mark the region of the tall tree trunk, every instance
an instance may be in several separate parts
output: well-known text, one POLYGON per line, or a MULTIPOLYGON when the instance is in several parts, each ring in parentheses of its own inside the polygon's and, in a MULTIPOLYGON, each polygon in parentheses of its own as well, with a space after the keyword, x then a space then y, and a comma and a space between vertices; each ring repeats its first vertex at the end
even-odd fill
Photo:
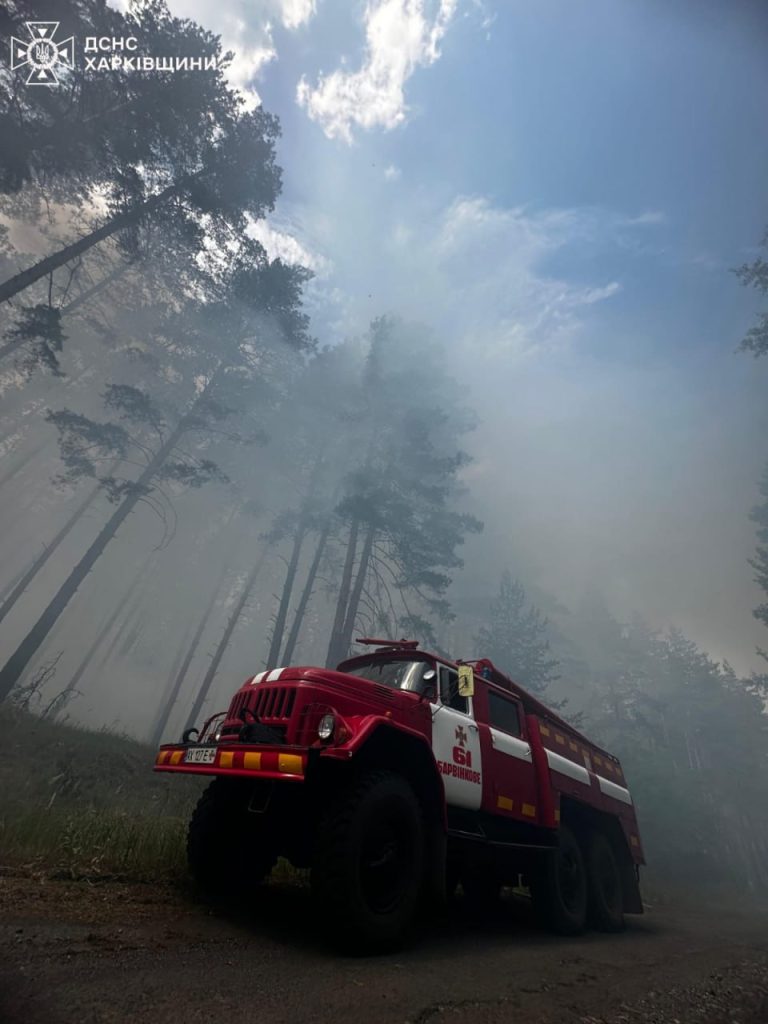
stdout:
POLYGON ((305 614, 313 591, 315 581, 330 534, 332 518, 329 516, 320 535, 313 559, 308 571, 303 590, 295 614, 282 659, 282 665, 290 665, 292 660, 305 614))
POLYGON ((133 264, 133 257, 122 261, 108 273, 88 288, 84 290, 59 310, 63 317, 73 312, 95 295, 99 294, 110 284, 124 275, 133 264))
POLYGON ((6 596, 12 592, 20 580, 25 574, 27 570, 23 569, 18 572, 14 578, 10 580, 2 590, 0 590, 0 604, 6 597, 6 596))
POLYGON ((371 524, 365 537, 355 582, 351 592, 340 642, 340 650, 339 661, 347 657, 351 644, 358 610, 368 571, 369 564, 376 532, 375 526, 371 524))
POLYGON ((267 660, 267 664, 273 667, 278 665, 289 608, 301 554, 303 543, 310 526, 312 510, 315 503, 315 495, 318 482, 324 470, 324 462, 319 451, 310 477, 294 535, 292 549, 273 629, 267 660))
POLYGON ((161 708, 153 729, 150 740, 151 746, 158 746, 162 740, 169 719, 179 694, 185 678, 196 652, 201 638, 205 630, 218 599, 229 568, 225 567, 221 574, 195 630, 193 637, 179 668, 168 696, 161 708))
MULTIPOLYGON (((166 680, 149 732, 149 742, 151 746, 158 746, 161 740, 154 740, 160 724, 161 717, 169 706, 169 700, 185 656, 189 649, 190 629, 188 625, 183 631, 181 640, 167 675, 166 680)), ((165 723, 159 732, 164 731, 165 723)))
MULTIPOLYGON (((133 625, 137 617, 140 613, 141 606, 145 599, 146 585, 146 579, 140 590, 134 597, 123 618, 110 641, 107 645, 100 659, 97 667, 100 668, 105 665, 111 658, 118 644, 125 634, 128 627, 133 625)), ((121 649, 120 653, 122 656, 123 652, 121 649)))
POLYGON ((283 636, 303 543, 307 530, 307 524, 306 517, 302 515, 294 535, 293 545, 274 625, 269 651, 267 657, 267 664, 272 667, 276 667, 279 663, 279 656, 283 641, 283 636))
POLYGON ((121 213, 112 217, 101 226, 77 241, 68 245, 0 284, 0 303, 8 300, 31 285, 55 271, 103 240, 125 228, 136 224, 163 204, 181 189, 182 183, 178 182, 168 186, 159 193, 121 213))
POLYGON ((241 614, 249 598, 257 578, 266 559, 269 549, 265 548, 248 577, 238 600, 231 614, 221 639, 215 651, 187 718, 186 728, 191 728, 195 723, 207 698, 210 688, 222 659, 241 614))
POLYGON ((146 626, 149 616, 145 608, 141 608, 141 602, 137 602, 136 606, 131 610, 118 637, 115 638, 115 646, 122 640, 118 653, 120 657, 125 657, 138 642, 146 626))
POLYGON ((27 571, 23 574, 10 593, 0 606, 0 623, 5 618, 30 584, 74 527, 100 493, 101 484, 89 493, 85 500, 77 507, 48 545, 33 562, 27 571))
MULTIPOLYGON (((76 687, 94 656, 130 600, 140 581, 145 574, 147 567, 146 562, 128 588, 119 600, 112 612, 105 621, 94 640, 88 649, 63 691, 62 696, 71 693, 76 687)), ((60 712, 64 710, 68 700, 63 699, 51 717, 56 718, 60 712)))
POLYGON ((353 570, 356 553, 359 528, 359 520, 356 515, 350 526, 347 548, 341 582, 337 600, 335 616, 326 659, 326 666, 334 668, 341 659, 343 655, 339 653, 342 649, 343 633, 352 581, 353 570))
POLYGON ((193 403, 190 411, 182 417, 176 427, 140 475, 135 486, 126 496, 101 530, 17 648, 0 671, 0 701, 5 699, 19 680, 30 661, 47 636, 89 572, 141 498, 144 487, 150 483, 185 433, 193 410, 197 407, 210 386, 210 383, 193 403))

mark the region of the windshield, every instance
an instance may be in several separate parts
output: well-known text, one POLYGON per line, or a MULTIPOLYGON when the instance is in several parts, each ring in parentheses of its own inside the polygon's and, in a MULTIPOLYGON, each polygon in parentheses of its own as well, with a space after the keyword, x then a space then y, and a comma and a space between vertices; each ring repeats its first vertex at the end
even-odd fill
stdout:
POLYGON ((348 669, 350 674, 381 684, 393 689, 400 689, 420 693, 424 692, 431 682, 434 687, 435 673, 434 667, 427 661, 415 661, 403 659, 394 659, 389 661, 378 659, 364 662, 348 669))

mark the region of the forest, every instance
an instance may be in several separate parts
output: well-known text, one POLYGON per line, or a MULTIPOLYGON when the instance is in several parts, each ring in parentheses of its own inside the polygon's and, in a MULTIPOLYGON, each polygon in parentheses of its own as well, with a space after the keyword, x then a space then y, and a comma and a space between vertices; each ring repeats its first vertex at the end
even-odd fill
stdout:
MULTIPOLYGON (((194 22, 173 16, 162 0, 141 0, 131 15, 93 0, 59 0, 56 15, 81 36, 133 36, 160 53, 216 58, 217 70, 136 75, 118 68, 96 78, 75 67, 56 89, 30 89, 3 64, 0 85, 0 687, 4 732, 22 717, 122 735, 152 747, 222 709, 247 675, 283 664, 336 665, 364 634, 410 638, 453 658, 487 657, 622 759, 638 809, 655 893, 700 889, 743 897, 768 890, 768 672, 742 677, 671 625, 616 612, 596 586, 586 586, 581 601, 568 603, 494 556, 484 521, 499 511, 482 507, 472 494, 472 437, 484 418, 484 408, 452 373, 439 327, 382 307, 355 334, 318 339, 307 301, 313 270, 269 252, 253 227, 276 209, 283 183, 280 123, 261 106, 249 110, 225 75, 229 59, 218 37, 194 22), (478 553, 497 569, 493 575, 466 574, 478 553)), ((768 471, 754 510, 755 554, 743 571, 767 596, 754 615, 768 626, 768 471)), ((0 35, 19 35, 40 6, 18 2, 0 12, 0 35)), ((737 270, 742 285, 768 296, 768 262, 759 257, 737 270)), ((768 354, 768 312, 744 338, 742 360, 768 354)))

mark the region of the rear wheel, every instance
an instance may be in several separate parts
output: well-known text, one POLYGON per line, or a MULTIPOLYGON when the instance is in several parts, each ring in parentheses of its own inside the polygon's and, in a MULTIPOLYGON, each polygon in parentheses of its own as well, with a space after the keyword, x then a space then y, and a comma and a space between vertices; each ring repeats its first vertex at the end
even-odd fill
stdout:
POLYGON ((538 911, 552 930, 565 935, 574 935, 583 931, 586 923, 588 895, 587 875, 582 851, 574 833, 566 825, 560 825, 558 848, 548 855, 545 862, 532 878, 532 895, 538 911))
POLYGON ((216 898, 227 899, 248 895, 252 887, 266 879, 278 859, 263 815, 249 812, 250 789, 232 780, 215 779, 204 791, 193 812, 187 835, 187 854, 190 870, 196 882, 207 894, 216 898))
POLYGON ((343 945, 354 948, 385 948, 395 945, 402 939, 413 919, 421 891, 424 868, 424 828, 420 806, 410 786, 402 777, 390 772, 378 772, 364 775, 334 802, 319 825, 311 877, 312 887, 322 915, 343 945))
POLYGON ((624 928, 623 904, 623 890, 619 866, 611 843, 602 832, 593 832, 589 840, 587 855, 587 867, 589 887, 589 916, 595 927, 605 932, 618 932, 624 928))

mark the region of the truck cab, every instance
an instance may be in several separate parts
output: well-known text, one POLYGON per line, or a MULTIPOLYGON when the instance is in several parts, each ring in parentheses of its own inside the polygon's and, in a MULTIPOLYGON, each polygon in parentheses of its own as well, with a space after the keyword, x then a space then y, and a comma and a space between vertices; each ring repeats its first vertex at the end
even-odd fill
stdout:
POLYGON ((575 934, 591 923, 611 931, 623 926, 625 912, 642 912, 636 871, 643 858, 633 804, 619 763, 495 668, 488 659, 459 663, 419 649, 414 641, 362 640, 375 649, 344 661, 334 670, 308 666, 270 668, 246 680, 226 710, 157 752, 156 771, 214 775, 189 824, 189 864, 200 885, 219 895, 244 876, 253 888, 266 877, 279 856, 311 871, 313 892, 347 942, 377 946, 399 942, 410 926, 425 893, 440 901, 460 885, 468 898, 485 903, 495 900, 504 885, 524 886, 554 929, 575 934))

